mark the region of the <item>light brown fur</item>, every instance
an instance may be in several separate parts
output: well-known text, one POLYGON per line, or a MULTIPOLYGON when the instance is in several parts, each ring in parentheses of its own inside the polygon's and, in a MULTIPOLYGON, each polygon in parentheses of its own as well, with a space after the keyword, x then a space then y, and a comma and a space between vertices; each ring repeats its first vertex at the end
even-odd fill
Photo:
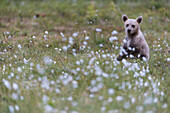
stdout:
POLYGON ((124 22, 125 31, 126 35, 125 41, 123 45, 123 49, 125 50, 122 54, 118 55, 120 56, 116 59, 120 61, 121 60, 124 58, 129 57, 131 55, 132 55, 137 58, 141 58, 141 60, 144 56, 148 61, 149 57, 149 47, 145 39, 143 34, 140 29, 140 23, 141 23, 143 19, 142 16, 140 16, 136 19, 127 19, 129 18, 125 15, 122 15, 122 18, 124 22))

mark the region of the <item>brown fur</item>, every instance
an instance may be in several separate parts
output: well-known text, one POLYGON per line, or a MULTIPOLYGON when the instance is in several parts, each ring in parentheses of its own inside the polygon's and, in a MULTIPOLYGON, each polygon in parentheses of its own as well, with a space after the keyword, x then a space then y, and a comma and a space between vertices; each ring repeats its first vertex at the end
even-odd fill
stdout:
POLYGON ((143 19, 142 16, 140 16, 136 19, 127 19, 129 18, 125 15, 122 15, 122 18, 124 22, 124 24, 126 35, 125 41, 123 45, 123 49, 125 50, 123 53, 118 56, 117 60, 119 60, 119 61, 130 56, 131 55, 132 55, 136 58, 138 58, 142 59, 144 56, 148 61, 149 57, 149 47, 145 39, 143 34, 140 29, 140 23, 141 23, 143 19))

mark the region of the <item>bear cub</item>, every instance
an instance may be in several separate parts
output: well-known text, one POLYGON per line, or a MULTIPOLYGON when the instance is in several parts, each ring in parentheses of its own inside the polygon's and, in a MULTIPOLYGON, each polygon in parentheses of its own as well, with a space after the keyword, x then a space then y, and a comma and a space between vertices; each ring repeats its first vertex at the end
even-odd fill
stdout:
POLYGON ((126 36, 124 40, 123 48, 122 46, 120 50, 120 54, 117 58, 118 61, 119 59, 119 61, 128 57, 133 58, 139 58, 144 60, 148 60, 149 58, 149 47, 145 39, 143 34, 140 29, 140 25, 143 19, 143 18, 144 17, 140 16, 136 19, 129 19, 126 15, 122 15, 122 19, 124 23, 124 25, 126 36))

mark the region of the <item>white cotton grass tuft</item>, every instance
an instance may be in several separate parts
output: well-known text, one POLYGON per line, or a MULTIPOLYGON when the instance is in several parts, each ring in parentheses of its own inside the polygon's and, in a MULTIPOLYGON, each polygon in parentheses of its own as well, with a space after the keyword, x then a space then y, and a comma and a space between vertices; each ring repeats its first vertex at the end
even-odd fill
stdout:
POLYGON ((153 102, 153 98, 151 97, 146 97, 144 100, 144 104, 152 104, 153 102))
POLYGON ((129 102, 125 102, 123 107, 126 109, 130 108, 130 103, 129 102))
POLYGON ((147 62, 145 61, 147 61, 146 57, 142 57, 143 61, 147 62))
POLYGON ((158 102, 158 98, 154 98, 154 103, 157 103, 158 102))
POLYGON ((18 90, 19 86, 17 85, 19 84, 13 83, 13 88, 14 90, 18 90))
POLYGON ((44 33, 48 35, 48 31, 44 31, 46 32, 44 33))
POLYGON ((41 65, 39 63, 38 65, 37 63, 36 68, 40 74, 44 74, 45 70, 39 66, 41 65))
POLYGON ((94 29, 97 31, 95 32, 101 32, 103 30, 99 28, 94 29))
POLYGON ((99 76, 102 75, 102 71, 103 73, 102 68, 101 70, 99 66, 94 66, 95 71, 95 75, 99 76))
POLYGON ((12 93, 12 99, 17 100, 19 99, 19 95, 16 93, 12 93))
POLYGON ((16 111, 19 111, 19 107, 20 106, 16 105, 15 106, 16 111))
POLYGON ((42 78, 41 87, 47 90, 51 89, 50 88, 50 81, 46 78, 48 77, 44 77, 42 78))
POLYGON ((78 82, 74 80, 73 82, 72 80, 72 87, 74 88, 78 88, 78 82))
POLYGON ((108 76, 110 75, 104 72, 102 72, 102 76, 106 78, 110 77, 108 76))
POLYGON ((127 43, 127 40, 123 39, 123 42, 126 43, 127 43))
POLYGON ((2 80, 4 84, 8 89, 13 89, 11 87, 11 83, 7 80, 6 79, 2 79, 2 80))
POLYGON ((30 62, 30 65, 31 67, 35 65, 34 64, 33 62, 30 62))
POLYGON ((73 97, 71 96, 70 96, 66 99, 69 101, 73 101, 73 97))
POLYGON ((72 36, 74 37, 77 37, 79 33, 80 32, 75 32, 75 34, 74 32, 72 36))
POLYGON ((87 45, 87 42, 85 41, 82 43, 85 45, 87 45))
POLYGON ((22 72, 22 68, 20 67, 18 67, 17 70, 18 72, 22 72))
POLYGON ((111 88, 109 90, 108 88, 108 93, 109 95, 113 95, 115 92, 115 90, 111 88))
POLYGON ((105 111, 106 109, 105 105, 104 107, 103 105, 101 108, 101 111, 105 111))
POLYGON ((60 35, 63 37, 65 37, 63 33, 61 31, 60 35))
POLYGON ((167 106, 167 103, 166 103, 162 105, 162 108, 167 108, 168 104, 167 106))
POLYGON ((103 47, 103 44, 99 44, 100 47, 103 47))
POLYGON ((87 36, 86 35, 85 40, 89 40, 90 38, 91 37, 87 36))
POLYGON ((42 100, 45 105, 49 100, 50 99, 47 95, 43 95, 42 100))
POLYGON ((80 61, 76 61, 76 64, 79 65, 80 65, 80 61))
POLYGON ((13 106, 11 105, 10 104, 8 108, 10 113, 15 113, 15 110, 13 106))
POLYGON ((72 46, 74 43, 74 39, 71 37, 69 37, 69 42, 72 46))
POLYGON ((116 36, 111 36, 109 39, 110 42, 112 42, 116 40, 118 40, 116 36))
POLYGON ((63 46, 64 53, 65 52, 66 52, 68 48, 67 46, 63 46))
POLYGON ((49 56, 45 56, 44 55, 43 60, 46 65, 48 65, 52 64, 53 61, 52 60, 49 56))
POLYGON ((109 104, 110 103, 114 100, 110 97, 108 99, 109 104))
POLYGON ((31 37, 34 39, 36 39, 36 37, 34 36, 31 37))
POLYGON ((28 61, 25 57, 23 60, 26 65, 29 61, 29 59, 28 61))
POLYGON ((19 43, 18 45, 18 48, 21 49, 22 49, 22 47, 19 43))
POLYGON ((49 105, 45 105, 44 109, 44 113, 53 113, 53 111, 54 111, 52 106, 49 105))
POLYGON ((121 96, 117 96, 116 99, 118 101, 123 101, 123 97, 121 96))
POLYGON ((111 34, 113 35, 117 35, 119 33, 115 30, 113 30, 111 34))
POLYGON ((58 95, 59 94, 61 93, 60 89, 56 88, 55 91, 58 95))

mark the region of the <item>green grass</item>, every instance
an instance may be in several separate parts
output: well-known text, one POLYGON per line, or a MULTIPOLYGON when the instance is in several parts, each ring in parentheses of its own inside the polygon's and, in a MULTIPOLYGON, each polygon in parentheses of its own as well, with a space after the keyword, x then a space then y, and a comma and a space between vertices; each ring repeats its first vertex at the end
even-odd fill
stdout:
POLYGON ((15 0, 11 1, 5 0, 1 0, 0 3, 0 113, 40 113, 44 112, 65 113, 65 112, 72 113, 134 113, 168 113, 170 107, 169 88, 170 65, 169 61, 170 57, 169 49, 170 35, 170 5, 169 1, 163 0, 142 1, 130 0, 127 3, 122 0, 109 0, 105 1, 99 0, 93 1, 87 0, 35 0, 15 0), (127 62, 118 62, 114 59, 120 54, 117 48, 121 46, 125 35, 123 25, 121 18, 121 14, 126 14, 131 18, 136 18, 141 15, 145 19, 140 26, 143 32, 150 48, 150 58, 147 63, 138 59, 128 59, 127 62), (111 36, 115 36, 119 39, 112 42, 108 41, 111 36), (114 29, 119 33, 115 35, 111 34, 114 29), (100 28, 102 32, 97 32, 95 28, 100 28), (79 34, 73 37, 74 32, 79 34), (63 48, 68 47, 66 51, 63 48), (34 18, 38 15, 40 17, 34 18))

